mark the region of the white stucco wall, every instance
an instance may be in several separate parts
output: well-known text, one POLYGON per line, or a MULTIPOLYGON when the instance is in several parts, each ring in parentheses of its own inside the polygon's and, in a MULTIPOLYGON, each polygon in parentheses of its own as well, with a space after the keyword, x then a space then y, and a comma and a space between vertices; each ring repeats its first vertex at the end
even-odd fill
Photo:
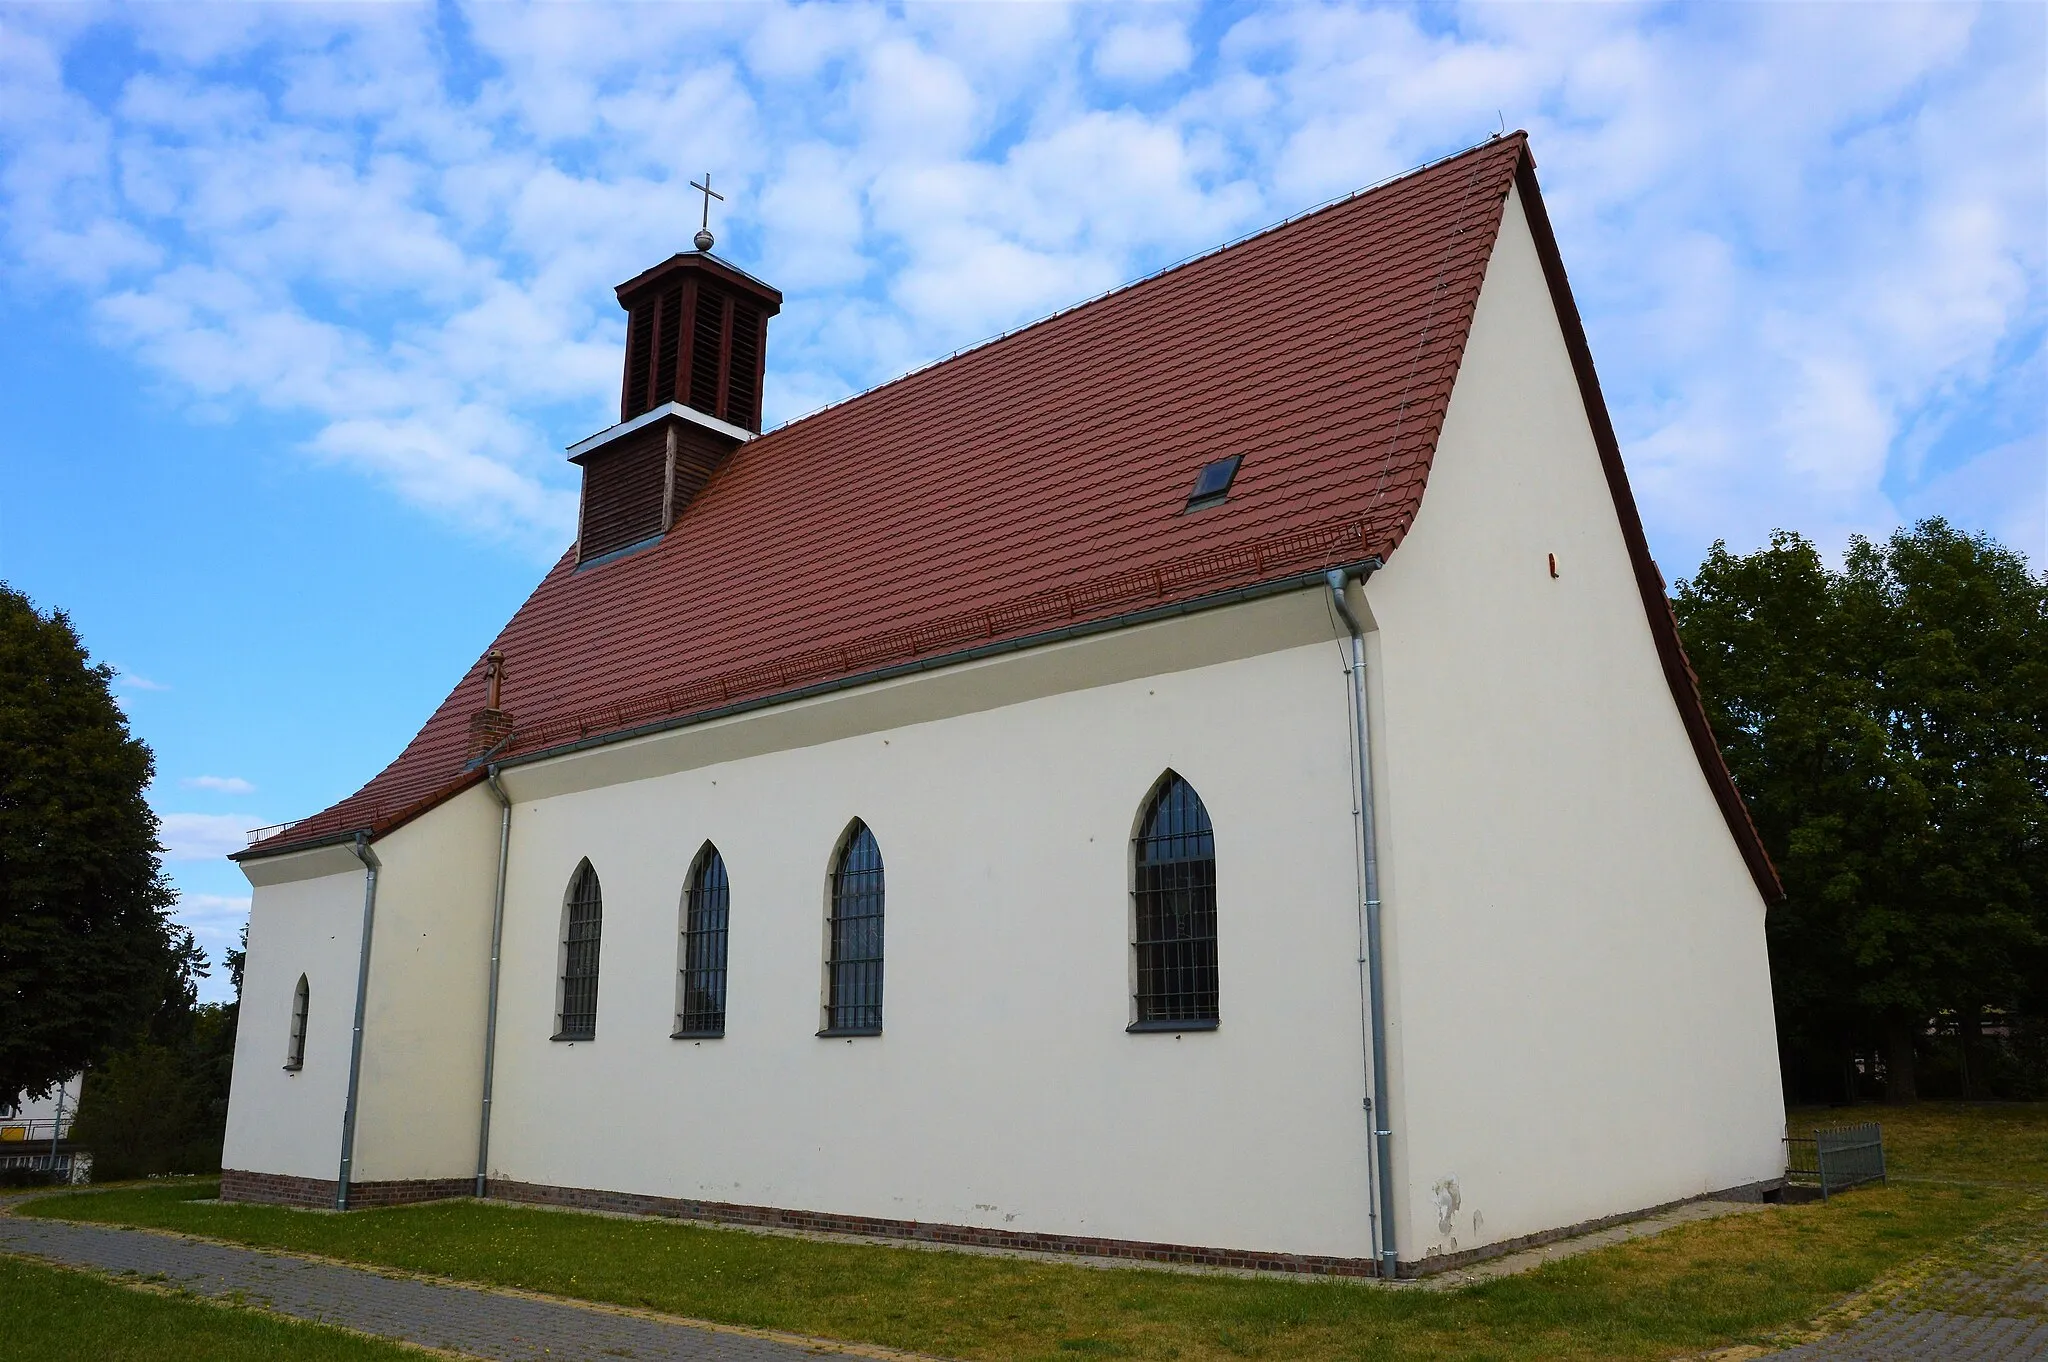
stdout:
POLYGON ((499 804, 479 785, 379 840, 374 847, 382 864, 366 1008, 363 1066, 352 1177, 362 1181, 460 1177, 474 1173, 479 1119, 491 916, 499 840, 499 804))
MULTIPOLYGON (((1093 675, 1090 649, 1185 660, 1176 639, 1261 638, 1280 615, 1293 642, 1280 650, 728 759, 705 759, 750 746, 733 724, 669 739, 668 774, 530 798, 530 792, 578 785, 557 762, 507 773, 515 803, 500 1022, 492 1175, 533 1182, 1000 1228, 1344 1255, 1367 1253, 1354 870, 1341 660, 1322 597, 1308 593, 1072 648, 1067 675, 1093 675), (1194 783, 1217 826, 1222 1027, 1213 1033, 1129 1035, 1129 839, 1141 802, 1169 767, 1194 783), (873 828, 886 863, 885 1034, 855 1041, 818 1039, 828 857, 853 817, 873 828), (729 1018, 724 1040, 672 1041, 679 901, 688 867, 707 838, 721 848, 731 879, 729 1018), (605 910, 597 1039, 552 1043, 562 895, 586 855, 602 877, 605 910)), ((987 663, 978 673, 993 696, 1042 657, 987 663)), ((934 698, 958 678, 919 681, 934 698)))
POLYGON ((347 851, 329 848, 251 867, 252 905, 223 1163, 226 1168, 326 1179, 336 1178, 349 1062, 365 874, 347 851), (310 986, 304 1065, 296 1072, 284 1070, 294 991, 302 973, 310 986))
POLYGON ((1703 777, 1662 674, 1593 439, 1519 197, 1511 197, 1417 523, 1367 592, 1380 632, 1374 642, 1391 1008, 1401 1258, 1458 1250, 1780 1175, 1783 1125, 1761 901, 1703 777))

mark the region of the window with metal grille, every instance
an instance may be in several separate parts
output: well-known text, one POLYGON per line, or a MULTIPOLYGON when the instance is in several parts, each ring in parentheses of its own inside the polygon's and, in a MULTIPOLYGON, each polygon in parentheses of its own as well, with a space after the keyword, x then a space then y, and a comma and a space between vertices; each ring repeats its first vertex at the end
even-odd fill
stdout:
POLYGON ((1180 1030, 1214 1027, 1218 1020, 1217 906, 1213 831, 1206 809, 1190 784, 1169 771, 1146 808, 1135 844, 1134 930, 1135 1004, 1132 1030, 1180 1030))
POLYGON ((291 1014, 286 1060, 283 1067, 287 1070, 296 1071, 303 1067, 307 1021, 309 1006, 309 987, 307 977, 302 974, 295 989, 291 1014))
POLYGON ((587 858, 580 864, 573 876, 565 905, 559 1024, 554 1040, 586 1040, 594 1038, 598 996, 602 904, 599 878, 587 858))
POLYGON ((829 1036, 879 1034, 882 1028, 884 897, 884 865, 875 838, 864 823, 856 821, 845 840, 832 875, 826 1024, 819 1034, 829 1036))
POLYGON ((695 861, 685 894, 678 1009, 675 1037, 723 1037, 725 1026, 729 885, 724 861, 715 846, 707 843, 695 861))

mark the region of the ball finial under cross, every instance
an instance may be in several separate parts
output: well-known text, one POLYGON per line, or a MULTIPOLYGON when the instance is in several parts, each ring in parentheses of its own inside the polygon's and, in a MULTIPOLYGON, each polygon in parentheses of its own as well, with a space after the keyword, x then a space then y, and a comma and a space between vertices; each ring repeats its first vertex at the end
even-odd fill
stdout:
POLYGON ((694 236, 693 243, 699 252, 709 252, 715 240, 708 227, 708 215, 710 201, 715 198, 723 202, 724 196, 713 191, 711 187, 711 174, 707 172, 702 183, 691 181, 691 188, 701 190, 704 196, 703 216, 699 231, 694 236))

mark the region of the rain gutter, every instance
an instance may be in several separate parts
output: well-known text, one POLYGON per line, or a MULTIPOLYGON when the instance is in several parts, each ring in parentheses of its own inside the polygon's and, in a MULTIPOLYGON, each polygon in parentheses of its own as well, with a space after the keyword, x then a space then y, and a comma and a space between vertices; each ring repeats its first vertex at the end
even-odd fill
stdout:
MULTIPOLYGON (((1079 639, 1325 585, 1326 571, 1320 569, 1166 605, 1130 612, 870 670, 796 688, 550 746, 503 759, 496 764, 500 770, 546 760, 882 682, 1067 641, 1079 639)), ((1366 574, 1381 561, 1376 557, 1336 570, 1350 574, 1366 574)))

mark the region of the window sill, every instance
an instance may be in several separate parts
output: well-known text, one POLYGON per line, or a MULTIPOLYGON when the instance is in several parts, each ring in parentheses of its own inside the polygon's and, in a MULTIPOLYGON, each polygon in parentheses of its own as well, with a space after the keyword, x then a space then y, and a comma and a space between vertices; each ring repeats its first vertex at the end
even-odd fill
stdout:
POLYGON ((722 1029, 714 1029, 679 1030, 671 1034, 671 1039, 682 1040, 722 1039, 726 1033, 722 1029))
POLYGON ((1141 1021, 1132 1023, 1126 1028, 1128 1033, 1134 1034, 1147 1033, 1167 1033, 1197 1031, 1216 1031, 1221 1024, 1217 1018, 1202 1019, 1141 1021))
POLYGON ((594 1041, 594 1032, 578 1034, 557 1033, 550 1037, 551 1042, 569 1043, 586 1042, 594 1041))
POLYGON ((879 1037, 882 1033, 881 1028, 843 1028, 827 1027, 816 1032, 818 1038, 840 1038, 879 1037))

